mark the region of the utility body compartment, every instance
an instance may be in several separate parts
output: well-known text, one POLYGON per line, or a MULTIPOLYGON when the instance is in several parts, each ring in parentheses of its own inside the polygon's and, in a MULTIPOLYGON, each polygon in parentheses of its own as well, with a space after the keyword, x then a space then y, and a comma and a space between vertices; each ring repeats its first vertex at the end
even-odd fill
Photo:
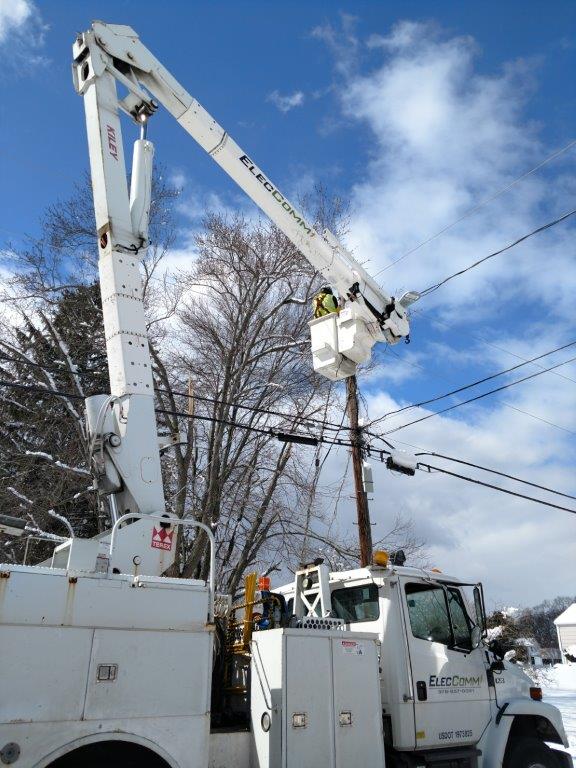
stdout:
POLYGON ((62 755, 93 741, 123 740, 151 747, 174 765, 203 768, 208 765, 210 689, 209 674, 212 662, 213 626, 208 623, 209 589, 203 581, 86 572, 0 564, 0 750, 7 745, 18 752, 17 768, 43 768, 62 755))
POLYGON ((251 689, 251 711, 254 745, 253 768, 347 768, 356 764, 368 768, 383 768, 384 755, 379 678, 378 672, 379 646, 376 634, 350 633, 339 630, 276 629, 254 634, 252 644, 251 689))

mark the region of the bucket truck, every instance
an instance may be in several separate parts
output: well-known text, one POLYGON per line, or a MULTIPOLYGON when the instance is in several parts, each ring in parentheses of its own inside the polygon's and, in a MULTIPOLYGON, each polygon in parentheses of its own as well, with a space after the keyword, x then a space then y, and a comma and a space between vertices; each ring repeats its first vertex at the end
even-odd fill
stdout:
MULTIPOLYGON (((84 541, 71 535, 55 547, 52 561, 35 566, 0 564, 0 764, 25 768, 131 768, 280 768, 350 766, 409 768, 570 768, 560 712, 540 700, 541 693, 517 667, 497 658, 483 640, 485 621, 481 587, 475 586, 473 608, 465 601, 465 583, 437 572, 411 568, 380 553, 368 568, 332 573, 320 562, 298 570, 294 583, 273 591, 263 582, 257 595, 254 578, 247 579, 243 604, 232 607, 228 597, 215 594, 215 556, 213 531, 199 523, 166 515, 139 265, 146 251, 153 147, 145 131, 160 103, 275 222, 339 293, 344 305, 338 315, 311 321, 314 368, 333 379, 350 375, 379 339, 394 343, 408 335, 407 307, 416 294, 396 300, 384 293, 330 232, 319 234, 251 159, 148 51, 131 28, 96 22, 73 43, 73 73, 76 90, 84 99, 96 219, 103 312, 112 393, 86 399, 92 474, 100 495, 108 498, 113 525, 106 536, 84 541), (208 580, 163 577, 173 560, 175 531, 180 525, 201 528, 212 552, 208 580), (134 147, 130 192, 126 178, 119 112, 124 112, 142 128, 134 147)), ((3 515, 0 530, 22 537, 27 532, 20 522, 3 515)))

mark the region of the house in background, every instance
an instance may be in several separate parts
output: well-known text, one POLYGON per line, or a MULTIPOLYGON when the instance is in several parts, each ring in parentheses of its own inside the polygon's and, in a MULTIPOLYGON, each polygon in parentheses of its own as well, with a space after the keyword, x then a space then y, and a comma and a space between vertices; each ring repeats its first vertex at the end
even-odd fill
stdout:
POLYGON ((561 663, 563 658, 562 654, 559 648, 555 647, 541 648, 541 653, 542 659, 544 666, 552 666, 555 664, 561 663))
POLYGON ((541 649, 538 643, 534 638, 528 637, 521 637, 516 639, 515 644, 517 651, 517 658, 521 661, 535 667, 540 667, 544 666, 541 649))
POLYGON ((576 602, 573 603, 562 613, 554 620, 558 636, 558 641, 562 656, 563 663, 570 663, 571 659, 576 660, 576 602))

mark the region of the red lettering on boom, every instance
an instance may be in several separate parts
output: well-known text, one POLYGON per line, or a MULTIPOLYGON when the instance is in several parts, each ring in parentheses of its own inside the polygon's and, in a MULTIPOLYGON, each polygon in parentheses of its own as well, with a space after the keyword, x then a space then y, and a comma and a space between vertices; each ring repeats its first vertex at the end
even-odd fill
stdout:
POLYGON ((113 156, 116 161, 118 161, 118 153, 116 137, 115 130, 111 125, 106 125, 107 130, 108 146, 111 156, 113 156))

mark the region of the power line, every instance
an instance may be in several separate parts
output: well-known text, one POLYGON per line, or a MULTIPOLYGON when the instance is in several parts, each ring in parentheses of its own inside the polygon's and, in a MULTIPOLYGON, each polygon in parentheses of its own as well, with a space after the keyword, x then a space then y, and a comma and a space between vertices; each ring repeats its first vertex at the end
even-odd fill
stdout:
POLYGON ((413 408, 420 407, 433 403, 474 387, 501 376, 507 374, 524 366, 550 355, 576 345, 576 341, 573 341, 537 356, 533 358, 517 364, 511 367, 480 379, 441 395, 388 412, 381 417, 371 422, 371 426, 380 422, 388 417, 405 411, 413 408))
MULTIPOLYGON (((543 418, 533 413, 519 408, 506 401, 502 401, 502 405, 508 408, 531 418, 539 421, 547 425, 571 434, 576 435, 574 431, 543 418)), ((426 368, 419 363, 413 361, 403 360, 406 364, 419 369, 427 373, 426 368)), ((548 371, 552 374, 576 383, 576 380, 558 373, 557 371, 548 371)), ((448 382, 450 380, 445 377, 436 375, 436 377, 448 382)), ((389 352, 399 358, 401 357, 392 350, 389 352)), ((519 356, 509 352, 509 354, 520 359, 524 359, 519 356)), ((542 370, 546 369, 542 366, 535 365, 542 370)), ((502 349, 501 351, 507 352, 502 349)))
POLYGON ((491 484, 481 480, 456 473, 449 470, 424 463, 419 463, 418 468, 423 467, 431 471, 439 472, 460 479, 513 496, 534 502, 539 504, 571 513, 576 515, 576 510, 572 509, 520 493, 491 484))
POLYGON ((253 426, 215 417, 203 416, 175 410, 163 409, 155 409, 156 413, 179 416, 188 419, 206 421, 225 425, 275 437, 283 442, 302 442, 296 438, 302 438, 302 441, 315 440, 307 444, 315 445, 320 444, 334 445, 353 448, 354 444, 337 438, 331 439, 294 433, 287 433, 271 428, 253 427, 253 426))
POLYGON ((543 370, 541 370, 522 378, 476 396, 448 407, 437 412, 432 413, 385 432, 384 435, 388 435, 412 425, 470 403, 476 401, 493 394, 529 380, 574 361, 576 357, 574 357, 543 370))
MULTIPOLYGON (((277 438, 286 442, 283 438, 296 437, 308 437, 295 434, 289 435, 269 429, 264 429, 212 417, 195 415, 183 412, 165 409, 157 409, 157 413, 168 413, 186 418, 220 423, 277 438)), ((436 471, 511 495, 522 498, 544 505, 576 514, 576 511, 535 498, 493 485, 477 479, 467 477, 448 470, 430 465, 419 461, 418 467, 424 467, 431 471, 436 471)), ((67 397, 73 399, 83 399, 81 395, 70 393, 58 392, 16 382, 0 381, 0 386, 5 386, 22 390, 26 390, 57 397, 67 397)), ((342 440, 329 440, 325 438, 319 437, 317 443, 353 448, 355 444, 342 440)), ((383 455, 390 452, 383 450, 379 450, 383 462, 383 455)), ((525 482, 518 478, 514 478, 521 482, 525 482)))
POLYGON ((308 423, 316 425, 329 430, 339 431, 344 427, 340 424, 310 417, 306 417, 279 411, 253 406, 243 405, 226 400, 210 398, 205 396, 193 395, 186 393, 167 390, 160 388, 155 388, 155 391, 174 395, 174 396, 190 398, 217 404, 227 405, 232 407, 264 414, 276 416, 292 420, 297 419, 303 423, 308 423))
MULTIPOLYGON (((572 509, 514 491, 497 486, 478 479, 462 475, 451 471, 441 467, 437 467, 424 462, 418 462, 417 468, 425 468, 431 471, 435 471, 485 487, 510 495, 525 499, 539 504, 576 514, 576 510, 572 509)), ((520 478, 469 462, 440 454, 432 452, 420 452, 415 456, 426 455, 430 455, 434 456, 475 468, 513 480, 520 483, 543 490, 550 493, 572 499, 576 499, 576 497, 553 489, 524 480, 520 478)), ((384 462, 383 455, 380 455, 380 461, 384 462)), ((381 451, 381 454, 386 454, 389 451, 381 451)))
POLYGON ((429 452, 423 451, 415 454, 415 456, 431 456, 474 468, 530 486, 550 493, 556 495, 571 499, 576 500, 576 496, 559 491, 512 475, 464 460, 434 452, 429 452))
POLYGON ((78 394, 56 391, 30 385, 26 385, 18 382, 13 382, 2 380, 0 380, 0 386, 4 386, 15 389, 24 390, 40 394, 70 399, 85 400, 83 396, 78 394))
MULTIPOLYGON (((348 447, 353 447, 353 443, 344 441, 337 438, 331 439, 320 437, 311 438, 307 435, 295 433, 287 433, 269 428, 258 427, 215 417, 205 416, 167 409, 155 409, 156 413, 179 416, 189 419, 219 423, 257 433, 269 435, 285 442, 297 442, 296 438, 313 439, 318 443, 348 447)), ((57 391, 20 383, 0 380, 0 386, 33 392, 39 394, 71 399, 84 400, 84 396, 72 393, 57 391)))
POLYGON ((100 374, 104 374, 104 371, 97 369, 85 369, 78 367, 73 370, 69 368, 58 368, 33 361, 24 356, 18 359, 11 357, 0 352, 0 360, 17 364, 19 363, 32 366, 51 373, 60 374, 67 374, 73 376, 78 376, 82 377, 87 376, 95 376, 100 374))
MULTIPOLYGON (((272 415, 291 420, 297 418, 304 424, 308 423, 320 426, 331 431, 342 431, 342 424, 322 420, 311 417, 298 416, 288 413, 260 407, 245 405, 222 399, 212 398, 195 394, 191 395, 185 392, 173 391, 155 386, 154 391, 180 397, 192 398, 200 401, 214 404, 225 405, 240 409, 268 415, 272 415)), ((0 360, 32 366, 41 370, 61 375, 78 376, 83 377, 104 375, 104 372, 96 369, 84 369, 78 368, 77 370, 54 368, 25 358, 15 359, 0 353, 0 360)))
POLYGON ((486 261, 511 249, 531 237, 537 234, 549 229, 576 214, 576 209, 575 209, 521 237, 512 243, 478 260, 466 267, 421 291, 420 296, 421 298, 429 295, 453 279, 473 269, 486 261))
MULTIPOLYGON (((576 496, 539 484, 524 479, 510 474, 506 473, 463 459, 450 456, 433 451, 428 451, 419 447, 402 441, 397 441, 401 443, 417 449, 418 452, 414 453, 414 457, 425 456, 431 456, 467 466, 517 482, 549 493, 567 498, 576 500, 576 496)), ((384 439, 374 433, 367 433, 372 436, 385 442, 389 445, 384 439)), ((385 450, 380 453, 386 454, 390 452, 385 450)), ((380 461, 384 461, 381 455, 380 461)))
POLYGON ((555 152, 531 169, 521 175, 495 193, 466 211, 457 219, 409 250, 377 272, 374 276, 375 277, 406 258, 410 255, 437 238, 468 217, 506 192, 518 183, 554 159, 570 149, 576 144, 576 140, 572 140, 566 146, 555 152))
MULTIPOLYGON (((525 361, 528 360, 515 352, 513 352, 489 341, 486 338, 467 329, 463 333, 473 339, 491 348, 504 353, 519 360, 525 361)), ((411 306, 411 315, 415 314, 420 315, 424 318, 432 319, 430 313, 418 308, 411 306)), ((434 315, 433 322, 451 331, 453 326, 434 315)), ((554 376, 576 383, 576 379, 556 371, 551 373, 554 376)), ((390 349, 388 351, 398 357, 400 357, 394 350, 390 349)), ((409 364, 418 366, 425 370, 422 366, 410 362, 409 364)), ((539 368, 544 369, 544 367, 534 363, 539 368)))
MULTIPOLYGON (((325 454, 319 466, 319 473, 323 468, 326 462, 335 443, 333 443, 328 449, 325 454)), ((344 408, 342 418, 339 429, 343 429, 343 426, 346 415, 346 411, 344 408)))

